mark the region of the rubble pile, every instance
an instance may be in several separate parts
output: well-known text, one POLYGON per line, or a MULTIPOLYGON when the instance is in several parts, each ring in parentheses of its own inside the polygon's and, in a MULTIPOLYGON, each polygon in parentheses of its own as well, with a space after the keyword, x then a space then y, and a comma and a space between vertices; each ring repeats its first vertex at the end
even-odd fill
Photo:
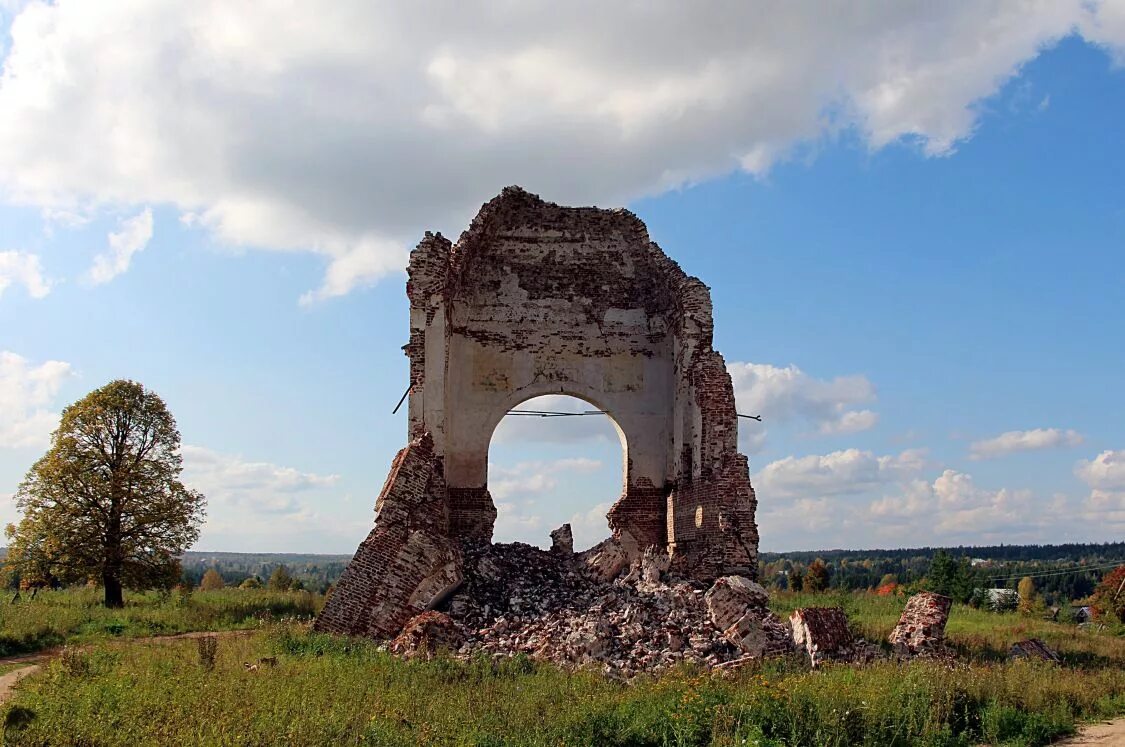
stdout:
POLYGON ((1017 642, 1010 647, 1009 657, 1013 659, 1023 658, 1043 661, 1058 664, 1062 661, 1058 654, 1040 639, 1028 639, 1017 642))
POLYGON ((768 611, 766 591, 751 581, 737 577, 722 578, 709 595, 706 585, 667 578, 668 561, 666 553, 650 551, 613 580, 602 580, 608 569, 598 561, 617 556, 606 542, 582 555, 567 555, 556 549, 545 551, 520 543, 501 545, 478 544, 464 546, 464 584, 441 608, 464 630, 466 638, 461 654, 482 651, 495 655, 523 654, 567 666, 596 666, 615 676, 629 677, 644 671, 656 671, 687 661, 709 667, 793 650, 784 624, 768 611))
POLYGON ((450 653, 460 651, 465 641, 463 629, 446 614, 434 611, 427 611, 412 618, 407 622, 402 631, 391 643, 389 649, 394 653, 408 660, 416 658, 429 659, 441 652, 450 653))
POLYGON ((930 592, 920 592, 909 599, 898 623, 889 636, 888 640, 899 656, 908 657, 920 655, 942 655, 946 653, 944 641, 944 632, 952 604, 950 597, 930 592))

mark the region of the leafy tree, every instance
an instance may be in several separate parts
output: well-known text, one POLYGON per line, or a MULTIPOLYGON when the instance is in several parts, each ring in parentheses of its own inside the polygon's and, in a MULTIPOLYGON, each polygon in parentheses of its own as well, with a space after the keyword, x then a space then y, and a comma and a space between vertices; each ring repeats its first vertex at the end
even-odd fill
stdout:
POLYGON ((1097 617, 1113 617, 1119 622, 1125 623, 1125 565, 1121 565, 1107 573, 1095 589, 1091 599, 1091 607, 1097 617))
POLYGON ((896 574, 890 573, 885 573, 881 579, 878 585, 880 587, 884 587, 890 585, 897 585, 898 581, 896 574))
POLYGON ((803 577, 798 567, 794 566, 788 571, 787 578, 789 589, 793 591, 802 591, 803 587, 803 577))
POLYGON ((286 591, 290 589, 293 583, 293 578, 288 568, 283 563, 275 568, 270 577, 268 584, 269 589, 277 591, 286 591))
POLYGON ((203 576, 200 583, 200 590, 205 591, 212 591, 224 588, 224 581, 221 575, 214 567, 206 571, 203 576))
POLYGON ((8 525, 9 562, 26 575, 69 582, 96 580, 104 586, 106 607, 123 607, 123 588, 171 587, 180 577, 179 557, 198 537, 205 506, 205 496, 184 486, 179 479, 182 469, 179 434, 174 419, 159 396, 133 381, 115 380, 65 408, 48 452, 33 465, 15 496, 23 515, 18 525, 8 525))
POLYGON ((1019 596, 1018 610, 1023 614, 1030 614, 1034 611, 1036 599, 1036 593, 1034 581, 1031 577, 1025 576, 1019 582, 1017 588, 1017 592, 1019 596))
POLYGON ((242 581, 238 588, 243 589, 258 589, 262 588, 262 584, 259 578, 255 576, 251 576, 242 581))
POLYGON ((804 590, 808 591, 817 592, 823 591, 827 589, 829 584, 829 575, 827 567, 822 559, 816 558, 809 566, 805 575, 804 582, 804 590))

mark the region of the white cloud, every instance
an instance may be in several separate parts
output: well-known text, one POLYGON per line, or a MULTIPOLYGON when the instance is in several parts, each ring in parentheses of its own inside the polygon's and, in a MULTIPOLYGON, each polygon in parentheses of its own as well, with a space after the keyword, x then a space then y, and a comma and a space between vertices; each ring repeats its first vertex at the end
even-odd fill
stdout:
POLYGON ((256 461, 195 445, 183 445, 182 450, 184 461, 183 483, 207 496, 207 516, 197 548, 249 552, 304 552, 315 551, 350 552, 372 528, 371 508, 346 503, 324 512, 321 506, 331 506, 341 489, 339 476, 308 471, 264 461, 256 461))
MULTIPOLYGON (((556 514, 559 507, 555 504, 574 500, 572 495, 561 495, 557 492, 560 487, 574 485, 568 479, 578 475, 595 473, 603 464, 598 460, 582 457, 573 457, 554 460, 523 461, 509 466, 490 463, 488 487, 497 507, 497 518, 494 530, 494 539, 499 542, 526 541, 549 547, 547 532, 556 527, 547 525, 546 514, 556 514)), ((575 515, 570 522, 575 533, 576 547, 587 540, 597 523, 595 517, 575 515)), ((605 513, 608 509, 608 504, 602 514, 602 526, 606 525, 605 513)), ((604 538, 608 532, 602 531, 597 539, 604 538)))
POLYGON ((1080 460, 1075 468, 1075 474, 1088 485, 1092 488, 1108 490, 1125 490, 1125 450, 1105 450, 1092 460, 1080 460))
POLYGON ((21 284, 31 298, 43 298, 50 292, 51 283, 45 278, 39 255, 18 251, 0 251, 0 297, 7 288, 15 284, 21 284))
POLYGON ((35 448, 44 447, 48 444, 50 434, 58 425, 59 413, 50 410, 63 383, 73 373, 70 364, 62 361, 47 361, 35 366, 21 356, 8 351, 0 351, 0 448, 35 448))
POLYGON ((1080 460, 1075 468, 1075 474, 1092 489, 1089 495, 1078 509, 1081 515, 1091 521, 1098 522, 1105 528, 1115 530, 1119 537, 1125 530, 1125 450, 1105 450, 1092 460, 1080 460))
POLYGON ((976 537, 983 540, 1003 537, 1005 531, 1013 536, 1031 526, 1041 523, 1046 517, 1047 504, 1034 501, 1032 491, 1007 489, 991 490, 977 486, 971 475, 947 468, 932 484, 917 479, 907 484, 898 496, 886 497, 869 504, 870 515, 880 520, 908 519, 917 528, 921 528, 939 537, 976 537))
MULTIPOLYGON (((823 435, 852 433, 872 428, 878 422, 878 414, 868 409, 856 409, 860 405, 876 400, 875 388, 867 378, 861 375, 838 377, 828 380, 813 378, 793 364, 783 368, 769 364, 735 362, 728 365, 734 386, 738 409, 742 414, 762 415, 764 423, 775 424, 806 422, 814 426, 823 435)), ((745 449, 752 452, 761 446, 765 439, 765 427, 748 428, 740 422, 740 434, 754 440, 742 442, 745 449)))
POLYGON ((133 255, 145 249, 153 234, 153 216, 150 208, 146 208, 136 215, 120 221, 117 231, 108 234, 109 252, 95 256, 89 275, 92 282, 96 284, 104 283, 123 273, 129 268, 133 255))
POLYGON ((575 550, 579 552, 589 548, 611 535, 608 522, 608 513, 612 507, 612 503, 606 502, 595 505, 585 512, 575 512, 568 521, 571 525, 575 550))
POLYGON ((603 464, 598 460, 580 457, 546 461, 524 461, 511 466, 489 464, 489 492, 499 501, 517 498, 526 498, 551 492, 558 487, 559 478, 578 473, 590 473, 599 469, 603 464))
POLYGON ((977 460, 992 458, 1027 451, 1077 446, 1083 443, 1083 436, 1076 431, 1053 428, 1038 428, 1030 430, 1006 432, 996 437, 975 442, 970 445, 970 459, 977 460))
POLYGON ((183 480, 188 486, 201 491, 208 496, 211 507, 240 506, 252 513, 263 516, 277 514, 299 514, 306 508, 299 498, 299 493, 332 487, 339 481, 339 475, 321 475, 267 462, 246 461, 240 456, 222 454, 200 446, 184 445, 182 451, 184 462, 183 480))
POLYGON ((856 449, 848 449, 824 455, 811 455, 803 457, 788 457, 769 463, 754 477, 753 482, 760 493, 773 497, 819 497, 829 495, 857 494, 880 487, 921 470, 925 464, 925 452, 921 450, 907 450, 896 456, 877 456, 870 452, 856 449))
POLYGON ((872 149, 907 138, 928 154, 946 154, 974 131, 979 103, 1043 50, 1073 30, 1120 53, 1125 31, 1121 4, 1074 0, 846 5, 750 2, 735 5, 459 2, 442 7, 353 1, 324 5, 206 0, 194 3, 106 1, 18 4, 0 87, 0 188, 10 201, 63 211, 83 206, 174 205, 224 243, 275 250, 319 252, 329 265, 323 285, 302 297, 306 303, 338 295, 401 267, 407 246, 427 227, 458 231, 482 200, 514 182, 559 202, 610 205, 739 169, 762 173, 800 144, 853 127, 872 149))

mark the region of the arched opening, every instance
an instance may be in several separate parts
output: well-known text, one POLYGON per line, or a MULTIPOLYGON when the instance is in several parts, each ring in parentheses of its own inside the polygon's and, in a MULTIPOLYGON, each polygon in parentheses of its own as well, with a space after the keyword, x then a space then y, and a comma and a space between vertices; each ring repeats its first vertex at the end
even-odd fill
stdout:
POLYGON ((596 405, 569 395, 548 395, 530 398, 513 408, 494 429, 488 448, 488 484, 497 512, 492 541, 502 543, 517 541, 549 549, 550 531, 565 523, 571 523, 576 551, 583 550, 610 536, 607 514, 624 490, 627 453, 626 436, 609 415, 600 413, 596 405), (568 413, 562 415, 540 413, 568 413))

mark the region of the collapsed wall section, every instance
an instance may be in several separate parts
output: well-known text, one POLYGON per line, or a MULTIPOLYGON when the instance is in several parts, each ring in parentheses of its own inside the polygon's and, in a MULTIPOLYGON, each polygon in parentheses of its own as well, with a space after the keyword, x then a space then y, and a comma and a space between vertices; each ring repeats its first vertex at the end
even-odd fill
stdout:
POLYGON ((377 514, 375 527, 360 546, 329 597, 314 626, 317 631, 382 638, 394 637, 411 617, 432 608, 461 583, 461 552, 459 544, 449 536, 449 510, 439 463, 433 452, 432 438, 424 434, 398 453, 376 505, 377 514))

